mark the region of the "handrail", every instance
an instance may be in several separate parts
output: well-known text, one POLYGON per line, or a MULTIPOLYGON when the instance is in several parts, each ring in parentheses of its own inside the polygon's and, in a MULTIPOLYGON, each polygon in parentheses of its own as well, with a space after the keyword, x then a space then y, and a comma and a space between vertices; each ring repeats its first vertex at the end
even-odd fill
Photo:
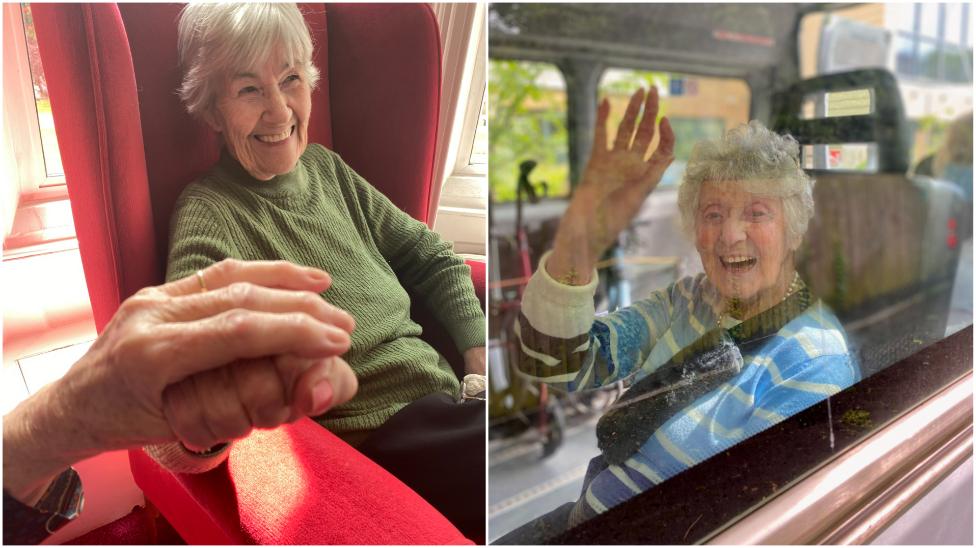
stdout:
POLYGON ((973 453, 972 415, 973 411, 973 375, 971 371, 824 466, 708 540, 707 544, 815 544, 864 543, 872 539, 973 453))

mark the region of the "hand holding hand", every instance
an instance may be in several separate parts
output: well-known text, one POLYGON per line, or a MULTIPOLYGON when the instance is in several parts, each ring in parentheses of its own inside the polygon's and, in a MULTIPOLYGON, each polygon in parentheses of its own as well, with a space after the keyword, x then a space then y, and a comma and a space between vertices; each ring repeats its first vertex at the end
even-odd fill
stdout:
POLYGON ((555 279, 575 285, 586 284, 599 258, 634 217, 647 196, 657 185, 673 159, 674 135, 667 118, 661 119, 659 144, 649 159, 645 157, 655 134, 655 123, 658 111, 658 91, 653 86, 645 98, 643 87, 632 95, 611 148, 607 144, 607 121, 610 108, 609 103, 605 98, 598 107, 592 152, 581 182, 575 191, 556 236, 553 251, 547 264, 547 270, 555 279), (644 113, 638 125, 637 120, 642 101, 644 105, 644 113))
POLYGON ((193 451, 202 451, 220 443, 244 437, 254 428, 273 428, 305 416, 316 416, 351 399, 358 388, 357 379, 348 364, 340 358, 310 359, 287 355, 237 361, 233 364, 194 375, 166 388, 163 395, 163 413, 174 433, 184 446, 193 451))
MULTIPOLYGON (((4 418, 4 488, 24 502, 37 497, 50 478, 70 464, 105 451, 176 440, 176 428, 185 433, 186 416, 221 401, 225 408, 229 405, 223 396, 210 400, 217 393, 229 394, 231 390, 245 387, 238 411, 255 412, 250 424, 269 424, 282 416, 282 411, 265 410, 268 394, 253 387, 269 379, 272 365, 284 398, 296 402, 298 410, 311 409, 318 380, 329 378, 333 405, 355 393, 355 379, 345 363, 336 358, 348 349, 354 322, 349 314, 328 304, 317 294, 331 286, 331 277, 322 271, 282 262, 245 262, 226 260, 201 272, 209 291, 203 292, 197 275, 140 292, 126 300, 88 352, 63 377, 32 396, 4 418), (219 370, 239 360, 258 360, 239 374, 219 370), (186 386, 167 389, 186 380, 197 393, 191 397, 186 386), (292 379, 290 395, 283 387, 292 379)), ((239 430, 239 423, 221 423, 222 412, 206 411, 220 429, 239 430)))

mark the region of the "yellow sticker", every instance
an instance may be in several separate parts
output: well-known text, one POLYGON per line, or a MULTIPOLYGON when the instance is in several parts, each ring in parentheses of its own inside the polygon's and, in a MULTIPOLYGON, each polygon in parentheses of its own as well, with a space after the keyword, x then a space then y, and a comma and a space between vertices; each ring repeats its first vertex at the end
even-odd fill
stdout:
POLYGON ((851 116, 869 114, 873 111, 872 104, 872 94, 870 89, 862 89, 847 91, 826 93, 826 117, 851 116))

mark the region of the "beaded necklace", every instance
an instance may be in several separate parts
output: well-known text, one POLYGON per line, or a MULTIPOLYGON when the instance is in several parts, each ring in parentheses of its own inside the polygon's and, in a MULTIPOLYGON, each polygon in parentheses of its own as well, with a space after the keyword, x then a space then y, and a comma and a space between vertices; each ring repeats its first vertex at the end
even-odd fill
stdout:
MULTIPOLYGON (((732 298, 729 302, 729 306, 718 315, 716 326, 720 329, 722 329, 727 315, 733 317, 735 312, 739 309, 740 303, 738 299, 732 298)), ((801 289, 804 286, 797 271, 796 273, 795 271, 793 279, 790 284, 786 293, 780 301, 781 304, 783 302, 789 297, 801 289)))

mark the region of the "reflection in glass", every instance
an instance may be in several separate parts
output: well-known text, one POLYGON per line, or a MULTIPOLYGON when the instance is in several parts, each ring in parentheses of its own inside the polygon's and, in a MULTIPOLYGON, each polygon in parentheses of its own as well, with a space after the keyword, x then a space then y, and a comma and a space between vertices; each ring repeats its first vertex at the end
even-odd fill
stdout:
POLYGON ((491 85, 488 93, 489 153, 490 157, 489 184, 495 202, 510 202, 516 199, 516 176, 520 162, 532 160, 539 166, 533 177, 547 183, 548 196, 564 196, 569 193, 568 134, 566 123, 566 87, 562 75, 555 66, 545 63, 491 59, 489 65, 491 85))
POLYGON ((876 143, 845 143, 841 144, 806 145, 802 146, 801 161, 804 169, 814 169, 846 171, 878 172, 878 152, 876 143))
POLYGON ((609 100, 611 107, 608 123, 609 127, 616 127, 622 118, 628 100, 633 90, 639 87, 655 85, 661 90, 659 116, 668 116, 676 137, 674 155, 675 159, 665 173, 657 188, 677 187, 688 159, 695 144, 704 140, 719 139, 727 129, 746 122, 751 91, 744 81, 730 78, 718 78, 667 72, 612 68, 603 71, 598 88, 598 95, 609 100))
POLYGON ((895 63, 895 69, 899 75, 908 76, 914 76, 917 71, 917 67, 915 47, 916 41, 909 35, 898 33, 894 39, 895 63))
POLYGON ((939 79, 940 75, 940 58, 939 51, 936 44, 923 39, 919 39, 918 44, 917 60, 918 66, 918 75, 934 80, 939 79))
MULTIPOLYGON (((522 351, 519 367, 523 374, 549 385, 573 391, 599 387, 623 380, 632 384, 627 392, 599 421, 596 433, 601 454, 590 461, 579 501, 565 505, 500 539, 501 543, 537 543, 618 504, 803 409, 855 383, 861 375, 840 322, 823 302, 814 298, 795 268, 795 256, 813 213, 813 181, 801 170, 797 141, 775 134, 755 121, 728 132, 723 139, 697 143, 678 193, 678 206, 685 229, 693 239, 706 272, 684 278, 634 304, 603 317, 595 317, 592 299, 597 277, 576 267, 593 265, 580 257, 599 256, 600 243, 621 223, 611 218, 628 215, 628 208, 615 200, 614 181, 632 166, 629 147, 618 138, 609 152, 596 145, 587 173, 561 224, 553 250, 545 256, 527 287, 516 331, 522 351)), ((628 114, 619 132, 633 131, 636 114, 628 114)), ((641 128, 632 147, 639 147, 641 128)))
POLYGON ((966 50, 960 47, 952 46, 947 45, 944 52, 945 74, 945 80, 952 82, 963 83, 970 82, 972 78, 971 67, 972 69, 972 49, 966 50))

